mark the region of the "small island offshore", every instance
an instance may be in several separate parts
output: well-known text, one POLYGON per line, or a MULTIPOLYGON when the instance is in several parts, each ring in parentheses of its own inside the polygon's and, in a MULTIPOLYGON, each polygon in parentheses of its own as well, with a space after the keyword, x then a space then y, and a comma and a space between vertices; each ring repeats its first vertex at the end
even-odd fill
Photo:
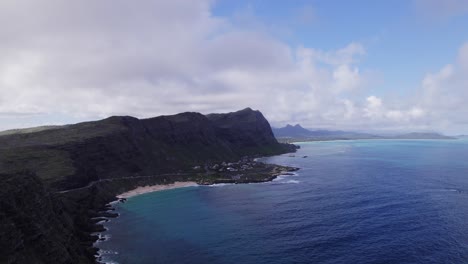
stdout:
POLYGON ((139 119, 127 116, 115 116, 102 120, 71 125, 7 131, 0 134, 0 180, 2 188, 0 192, 0 263, 96 263, 96 249, 92 246, 99 237, 91 234, 104 230, 104 226, 97 224, 107 217, 115 217, 109 202, 141 193, 168 187, 177 187, 197 184, 206 185, 221 183, 247 183, 268 181, 298 169, 289 167, 257 162, 255 158, 292 152, 296 150, 296 145, 278 143, 273 134, 270 125, 260 112, 247 108, 233 113, 204 115, 191 112, 145 119, 139 119))

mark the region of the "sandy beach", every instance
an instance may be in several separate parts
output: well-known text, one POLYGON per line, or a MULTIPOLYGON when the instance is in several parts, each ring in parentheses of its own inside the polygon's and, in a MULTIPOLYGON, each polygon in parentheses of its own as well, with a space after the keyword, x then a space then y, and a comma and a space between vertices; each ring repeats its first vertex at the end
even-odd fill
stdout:
POLYGON ((177 182, 170 184, 160 185, 142 186, 124 193, 117 195, 117 198, 127 198, 146 193, 159 191, 178 188, 194 186, 198 186, 199 185, 195 182, 177 182))

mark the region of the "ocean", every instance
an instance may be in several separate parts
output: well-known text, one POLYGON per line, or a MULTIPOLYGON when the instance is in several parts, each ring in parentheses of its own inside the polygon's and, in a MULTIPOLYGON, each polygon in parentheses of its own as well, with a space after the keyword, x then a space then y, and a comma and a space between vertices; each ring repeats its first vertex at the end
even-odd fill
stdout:
POLYGON ((174 263, 271 264, 288 263, 468 263, 468 140, 357 140, 301 143, 300 148, 293 158, 289 154, 262 159, 266 162, 302 168, 294 176, 282 176, 271 182, 256 184, 222 185, 189 187, 145 194, 131 198, 125 203, 115 205, 121 216, 106 223, 108 241, 98 243, 104 261, 110 263, 174 263))

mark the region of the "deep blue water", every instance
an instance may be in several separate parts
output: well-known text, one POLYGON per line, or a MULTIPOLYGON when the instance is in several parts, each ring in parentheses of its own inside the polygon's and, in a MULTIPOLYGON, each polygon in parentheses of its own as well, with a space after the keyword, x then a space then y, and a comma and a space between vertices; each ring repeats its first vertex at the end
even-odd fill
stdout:
POLYGON ((98 245, 105 251, 104 259, 120 263, 266 263, 270 264, 283 263, 468 263, 468 141, 462 140, 439 141, 423 140, 368 140, 303 143, 295 158, 285 155, 267 158, 267 162, 301 167, 297 176, 286 176, 269 183, 237 185, 190 187, 146 194, 129 199, 127 203, 116 205, 122 216, 107 223, 109 240, 98 245))

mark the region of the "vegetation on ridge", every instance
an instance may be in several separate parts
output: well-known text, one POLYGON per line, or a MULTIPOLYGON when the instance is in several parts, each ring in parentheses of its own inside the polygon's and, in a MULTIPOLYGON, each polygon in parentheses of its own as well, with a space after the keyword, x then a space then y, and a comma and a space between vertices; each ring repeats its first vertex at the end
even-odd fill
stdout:
POLYGON ((93 243, 98 237, 89 234, 102 230, 102 226, 96 225, 96 219, 114 214, 101 211, 109 209, 106 204, 114 199, 117 194, 142 185, 167 183, 190 180, 203 184, 226 182, 238 183, 267 181, 293 168, 256 163, 245 156, 271 155, 294 151, 295 146, 278 143, 274 137, 269 124, 260 112, 248 108, 237 112, 204 116, 198 113, 182 113, 178 115, 141 119, 126 116, 45 129, 30 130, 0 135, 0 184, 5 187, 0 190, 0 263, 95 263, 93 243), (225 165, 222 172, 215 164, 232 163, 242 159, 243 161, 229 169, 225 165))

